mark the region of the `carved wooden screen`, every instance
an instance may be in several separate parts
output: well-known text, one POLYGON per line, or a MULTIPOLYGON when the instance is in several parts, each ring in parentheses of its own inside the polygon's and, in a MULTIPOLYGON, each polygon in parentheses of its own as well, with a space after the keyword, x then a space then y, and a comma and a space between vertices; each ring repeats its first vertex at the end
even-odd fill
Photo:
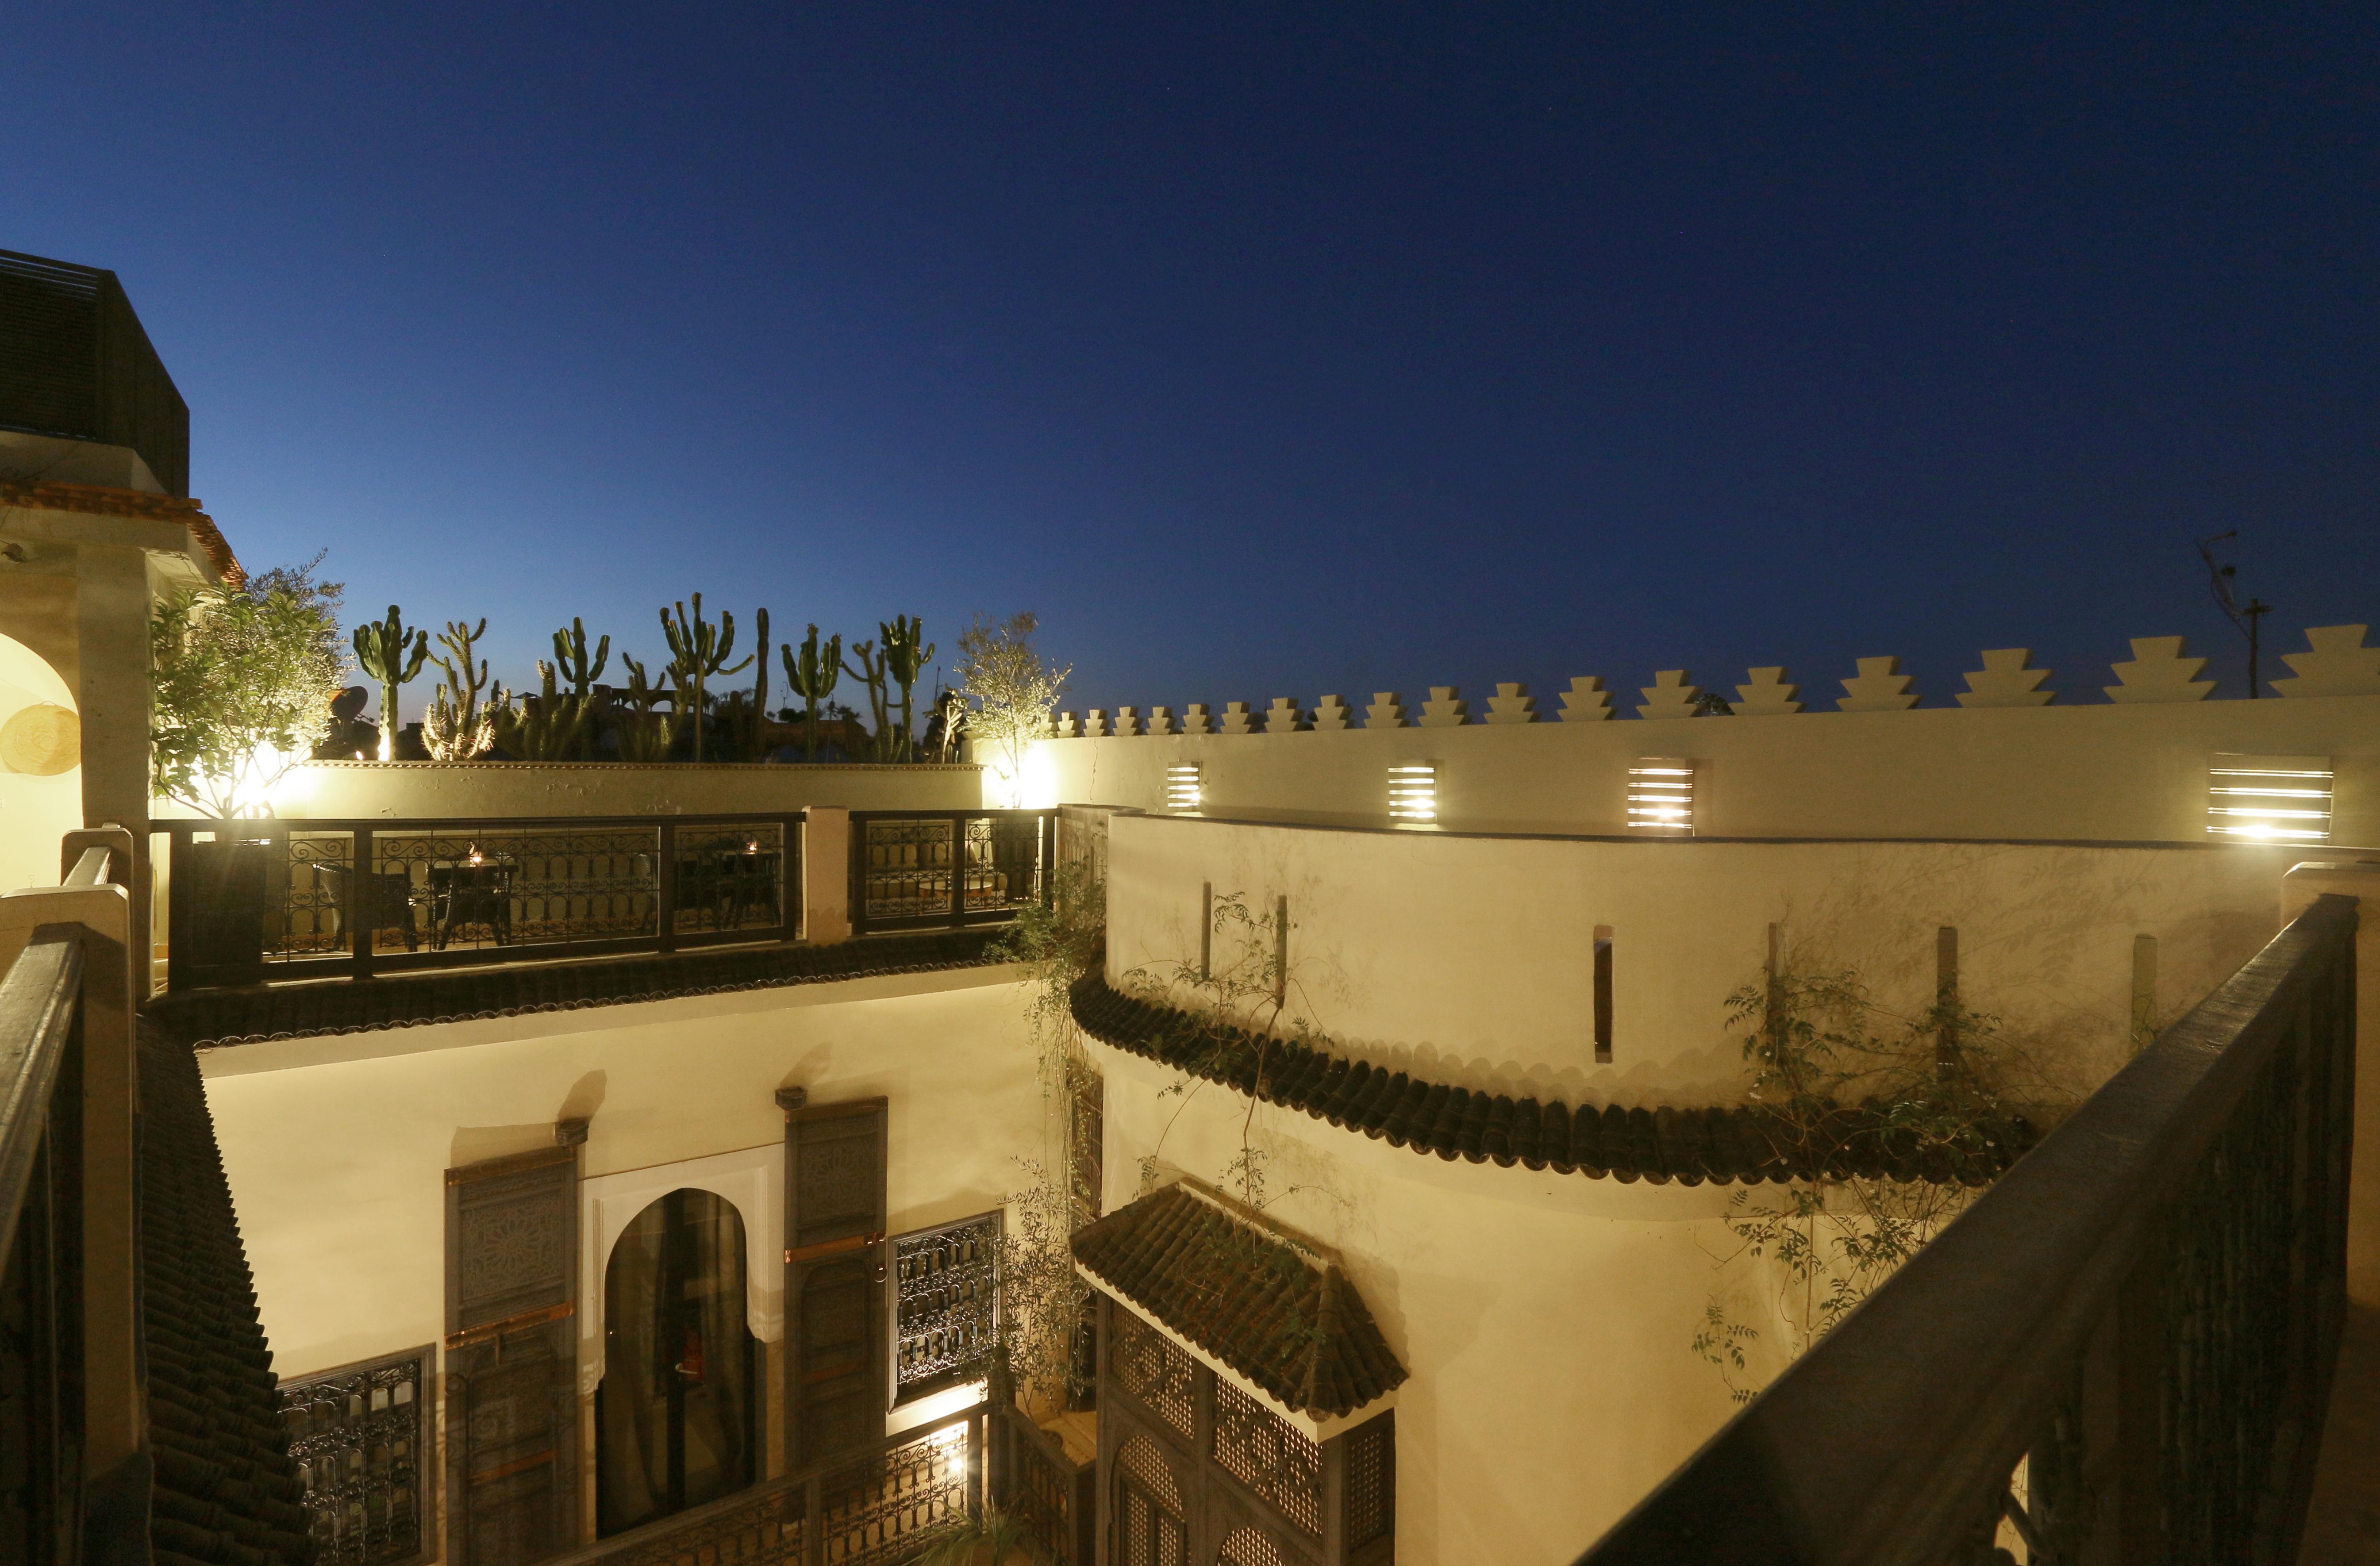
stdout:
POLYGON ((789 1111, 785 1158, 786 1446, 788 1470, 796 1471, 881 1439, 890 1400, 886 1282, 886 1099, 879 1098, 789 1111))
POLYGON ((558 1148, 447 1171, 446 1316, 447 1560, 455 1566, 521 1566, 569 1549, 577 1545, 578 1423, 575 1358, 577 1232, 577 1148, 558 1148))

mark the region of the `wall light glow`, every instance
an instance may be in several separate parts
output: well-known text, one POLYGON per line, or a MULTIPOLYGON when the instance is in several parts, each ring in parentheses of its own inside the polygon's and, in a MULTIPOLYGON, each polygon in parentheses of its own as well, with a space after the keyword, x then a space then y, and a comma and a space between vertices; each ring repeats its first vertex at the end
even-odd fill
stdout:
POLYGON ((2329 757, 2263 757, 2218 753, 2209 769, 2208 833, 2244 842, 2321 843, 2330 839, 2334 775, 2329 757))
POLYGON ((1200 810, 1203 796, 1201 763, 1180 763, 1166 767, 1164 800, 1166 810, 1180 813, 1193 813, 1200 810))
POLYGON ((1393 820, 1415 822, 1435 822, 1438 813, 1435 764, 1409 764, 1389 767, 1388 771, 1390 818, 1393 820))
POLYGON ((1631 831, 1655 835, 1685 836, 1693 833, 1694 796, 1694 768, 1691 761, 1671 759, 1644 758, 1629 770, 1625 823, 1631 831))

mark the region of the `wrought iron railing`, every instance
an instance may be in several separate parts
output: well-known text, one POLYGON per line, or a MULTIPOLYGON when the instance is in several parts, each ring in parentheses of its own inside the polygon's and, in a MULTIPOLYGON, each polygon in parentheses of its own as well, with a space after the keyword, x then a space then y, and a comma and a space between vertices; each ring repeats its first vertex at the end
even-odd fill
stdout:
POLYGON ((986 1404, 978 1403, 938 1421, 905 1432, 864 1451, 773 1480, 608 1539, 555 1560, 549 1566, 893 1566, 981 1509, 986 1404))
POLYGON ((854 812, 850 818, 850 916, 855 933, 962 926, 1013 918, 1020 908, 1044 902, 1050 892, 1056 842, 1055 811, 1017 810, 854 812))
POLYGON ((2034 1561, 2285 1562, 2294 1559, 2342 1320, 2355 1025, 2355 900, 2325 895, 2092 1098, 1581 1559, 1584 1566, 1682 1561, 1936 1565, 2011 1560, 1994 1540, 2007 1528, 2034 1561))
POLYGON ((1012 1402, 994 1402, 988 1435, 988 1493, 995 1504, 1026 1526, 1044 1560, 1057 1566, 1094 1566, 1097 1546, 1097 1491, 1095 1461, 1076 1462, 1057 1437, 1039 1427, 1012 1402))
POLYGON ((157 823, 171 838, 168 989, 588 955, 792 939, 800 923, 800 814, 429 820, 175 820, 157 823))

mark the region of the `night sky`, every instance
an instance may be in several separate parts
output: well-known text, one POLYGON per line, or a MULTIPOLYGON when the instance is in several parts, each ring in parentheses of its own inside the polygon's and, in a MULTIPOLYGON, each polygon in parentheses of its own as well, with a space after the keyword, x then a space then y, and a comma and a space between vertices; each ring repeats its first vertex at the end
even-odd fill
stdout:
POLYGON ((1527 680, 1545 700, 1579 673, 1627 692, 1670 666, 1720 688, 1779 662, 1826 707, 1856 656, 1896 652, 1937 705, 1985 648, 2029 644, 2070 699, 2095 699, 2128 637, 2184 633, 2240 695, 2244 646, 2211 602, 2193 537, 2237 528, 2241 586, 2277 604, 2269 648, 2309 625, 2380 617, 2380 7, 1641 6, 10 6, 0 127, 0 247, 116 269, 193 411, 193 487, 252 567, 328 551, 355 616, 398 600, 418 623, 486 614, 500 677, 517 683, 572 613, 650 659, 667 599, 771 611, 778 640, 917 612, 946 653, 972 613, 1038 609, 1050 651, 1078 668, 1070 707, 1211 703, 1527 680))

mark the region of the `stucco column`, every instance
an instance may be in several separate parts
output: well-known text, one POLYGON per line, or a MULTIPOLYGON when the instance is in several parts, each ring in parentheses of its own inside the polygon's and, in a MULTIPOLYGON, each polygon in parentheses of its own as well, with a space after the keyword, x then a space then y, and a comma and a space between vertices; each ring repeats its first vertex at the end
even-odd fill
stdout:
POLYGON ((2284 874, 2279 912, 2284 927, 2323 893, 2354 896, 2360 900, 2356 951, 2357 1030, 2347 1270, 2349 1298, 2360 1305, 2380 1307, 2380 859, 2344 863, 2302 863, 2284 874))
POLYGON ((850 811, 841 807, 813 806, 807 808, 802 842, 803 938, 813 944, 836 943, 851 938, 850 898, 850 811))
POLYGON ((135 863, 129 880, 137 993, 146 996, 150 955, 150 876, 148 848, 151 756, 149 732, 152 698, 148 625, 152 601, 146 552, 138 546, 83 543, 78 548, 79 705, 81 732, 84 825, 119 824, 131 832, 135 863))

